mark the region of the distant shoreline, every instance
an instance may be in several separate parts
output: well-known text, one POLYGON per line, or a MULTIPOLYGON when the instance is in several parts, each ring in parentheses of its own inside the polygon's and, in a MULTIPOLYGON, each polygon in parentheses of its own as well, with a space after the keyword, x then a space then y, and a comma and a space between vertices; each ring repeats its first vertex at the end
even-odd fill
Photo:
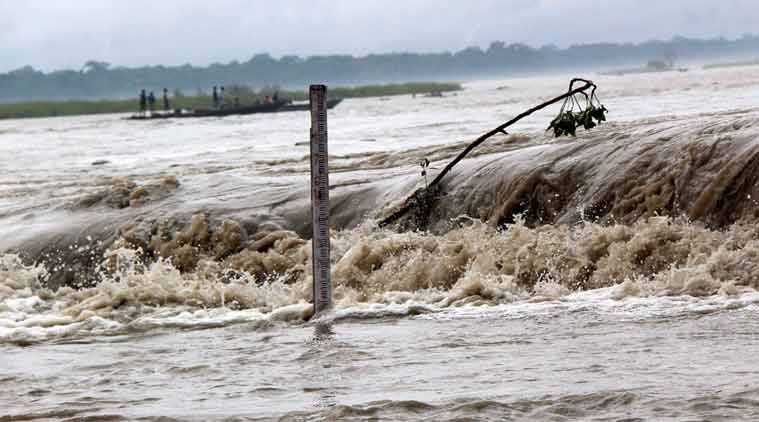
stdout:
POLYGON ((260 89, 265 87, 302 88, 315 81, 325 82, 331 86, 346 86, 414 81, 454 81, 520 77, 538 74, 595 71, 599 69, 623 68, 643 64, 652 59, 671 58, 682 63, 706 63, 712 61, 759 57, 759 35, 747 34, 737 39, 714 38, 708 39, 687 38, 676 36, 667 40, 653 40, 636 43, 602 42, 571 45, 563 48, 551 44, 540 46, 514 42, 493 41, 487 46, 473 45, 457 51, 445 50, 434 52, 390 52, 355 56, 348 54, 308 55, 284 55, 277 57, 267 53, 260 53, 227 62, 204 65, 182 64, 155 64, 130 67, 98 60, 88 60, 81 67, 44 71, 30 65, 0 73, 0 102, 87 100, 122 98, 134 95, 142 88, 153 90, 178 88, 193 96, 199 88, 207 93, 213 85, 235 83, 260 89))
POLYGON ((707 64, 703 66, 703 69, 714 69, 725 68, 740 67, 755 66, 759 66, 759 59, 754 59, 752 60, 726 62, 707 64))
POLYGON ((633 74, 639 74, 656 73, 676 71, 683 72, 687 71, 689 69, 683 67, 677 68, 675 66, 672 58, 664 58, 666 59, 649 60, 645 66, 633 68, 619 69, 599 73, 600 75, 609 76, 623 76, 633 74))
MULTIPOLYGON (((138 97, 133 99, 122 99, 87 101, 83 100, 55 101, 35 101, 0 104, 0 120, 12 119, 55 117, 138 112, 138 97)), ((335 98, 360 98, 402 95, 420 95, 458 91, 462 89, 461 83, 445 82, 410 82, 410 83, 376 85, 367 85, 352 87, 334 87, 329 89, 329 96, 335 98)), ((307 90, 281 90, 267 89, 257 90, 240 86, 229 86, 224 98, 227 104, 232 104, 236 96, 241 104, 253 104, 277 92, 280 98, 301 101, 307 100, 307 90)), ((179 92, 174 92, 169 95, 171 109, 211 108, 212 100, 208 94, 194 95, 184 95, 179 92)), ((157 92, 156 110, 162 110, 161 93, 157 92)))

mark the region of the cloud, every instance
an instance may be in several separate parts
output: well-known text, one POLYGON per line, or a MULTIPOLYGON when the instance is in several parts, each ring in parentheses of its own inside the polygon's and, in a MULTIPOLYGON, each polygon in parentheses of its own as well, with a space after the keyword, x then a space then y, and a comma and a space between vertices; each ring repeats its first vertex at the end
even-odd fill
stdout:
POLYGON ((677 34, 693 37, 736 36, 755 30, 755 17, 759 11, 759 2, 751 0, 469 0, 465 2, 433 0, 293 0, 277 2, 266 0, 131 0, 127 2, 116 0, 0 0, 0 72, 28 64, 47 70, 62 68, 79 68, 88 59, 104 60, 120 65, 177 64, 190 63, 202 65, 217 61, 245 60, 257 53, 269 52, 277 56, 287 54, 365 54, 374 52, 458 50, 470 45, 486 46, 490 41, 521 42, 533 45, 553 44, 564 46, 574 43, 636 41, 658 38, 669 38, 677 34))

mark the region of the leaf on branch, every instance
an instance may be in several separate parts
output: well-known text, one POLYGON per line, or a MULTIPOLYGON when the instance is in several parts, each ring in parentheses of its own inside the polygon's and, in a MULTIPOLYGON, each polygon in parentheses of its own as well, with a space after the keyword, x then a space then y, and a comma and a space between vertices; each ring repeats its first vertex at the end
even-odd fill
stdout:
POLYGON ((586 130, 592 129, 602 122, 606 121, 605 115, 608 110, 600 102, 598 107, 588 100, 585 109, 578 112, 571 111, 575 104, 581 104, 576 98, 568 97, 559 113, 551 122, 546 130, 553 130, 553 133, 556 138, 563 136, 576 136, 576 129, 580 127, 586 130), (566 110, 566 104, 570 104, 570 109, 566 110))

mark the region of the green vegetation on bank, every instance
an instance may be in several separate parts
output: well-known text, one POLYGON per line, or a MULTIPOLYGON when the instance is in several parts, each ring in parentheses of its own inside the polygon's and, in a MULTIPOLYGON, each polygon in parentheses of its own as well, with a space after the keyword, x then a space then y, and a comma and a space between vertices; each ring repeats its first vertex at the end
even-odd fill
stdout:
POLYGON ((753 59, 755 60, 739 61, 729 62, 708 64, 703 66, 704 69, 727 68, 735 67, 754 66, 759 66, 759 59, 753 59))
MULTIPOLYGON (((41 101, 0 104, 0 119, 47 117, 134 112, 138 111, 138 98, 130 99, 90 101, 41 101)), ((459 83, 413 82, 400 84, 372 85, 353 87, 335 87, 329 89, 329 96, 333 98, 358 98, 400 95, 423 94, 434 92, 449 92, 463 89, 459 83)), ((304 90, 278 90, 271 88, 257 90, 242 86, 226 86, 225 101, 231 105, 236 97, 241 104, 252 104, 277 91, 280 97, 300 101, 306 101, 309 94, 304 90)), ((207 94, 188 96, 177 90, 170 95, 170 104, 172 109, 210 108, 212 102, 211 96, 207 94)), ((156 110, 162 110, 161 93, 157 93, 156 110)))

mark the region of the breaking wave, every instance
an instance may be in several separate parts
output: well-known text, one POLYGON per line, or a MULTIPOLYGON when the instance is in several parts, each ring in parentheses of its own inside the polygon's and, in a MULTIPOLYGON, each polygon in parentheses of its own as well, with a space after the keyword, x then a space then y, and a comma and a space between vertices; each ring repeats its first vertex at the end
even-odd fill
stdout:
MULTIPOLYGON (((472 218, 460 227, 441 234, 379 230, 368 225, 334 233, 332 240, 335 311, 333 318, 372 318, 444 313, 448 310, 496 307, 516 303, 548 304, 575 301, 578 292, 602 291, 605 299, 617 301, 632 297, 647 298, 677 296, 737 298, 724 301, 724 306, 744 306, 757 300, 755 269, 759 267, 759 226, 736 224, 724 230, 713 230, 701 224, 654 216, 628 225, 604 225, 588 222, 573 226, 529 226, 520 218, 501 230, 472 218)), ((235 222, 225 221, 215 233, 209 232, 200 213, 189 227, 170 240, 155 240, 147 251, 119 243, 107 253, 99 268, 100 282, 84 289, 67 286, 55 290, 45 286, 48 271, 43 266, 25 265, 18 256, 5 254, 0 260, 0 341, 22 343, 172 327, 204 328, 244 322, 263 324, 304 323, 311 315, 310 243, 285 230, 256 235, 239 251, 230 253, 230 240, 218 233, 235 233, 235 222)))
MULTIPOLYGON (((458 166, 442 184, 444 195, 431 209, 429 231, 396 231, 377 228, 374 219, 388 214, 424 181, 414 170, 419 155, 433 157, 433 175, 462 145, 435 146, 390 153, 365 153, 333 157, 338 172, 332 190, 332 269, 336 318, 367 318, 444 314, 453 310, 496 307, 516 303, 545 304, 572 301, 585 291, 611 301, 678 296, 740 298, 721 302, 726 306, 742 306, 753 301, 759 282, 755 276, 759 263, 759 149, 759 111, 754 109, 611 124, 572 140, 553 141, 539 135, 504 135, 458 166)), ((311 290, 308 192, 295 175, 250 186, 246 180, 186 176, 183 180, 163 173, 159 179, 136 182, 121 179, 55 209, 68 214, 60 226, 41 234, 32 232, 0 254, 0 342, 24 343, 168 327, 198 328, 242 322, 299 324, 311 318, 311 290)), ((264 174, 302 174, 308 163, 296 159, 256 164, 264 174)))

